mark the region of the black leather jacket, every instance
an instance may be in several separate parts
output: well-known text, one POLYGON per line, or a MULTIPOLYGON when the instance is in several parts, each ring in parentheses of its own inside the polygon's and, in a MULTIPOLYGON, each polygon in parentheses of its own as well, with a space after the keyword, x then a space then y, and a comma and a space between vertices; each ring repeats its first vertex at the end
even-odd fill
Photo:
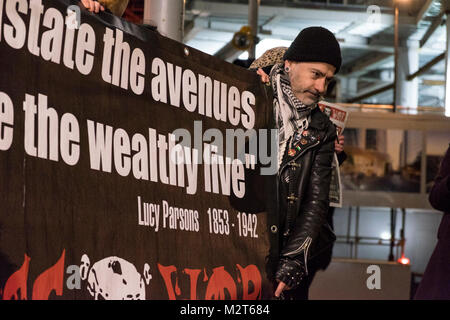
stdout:
POLYGON ((312 112, 309 127, 300 137, 296 137, 295 141, 289 140, 286 149, 278 174, 277 185, 277 208, 269 221, 271 238, 271 247, 268 264, 268 277, 274 277, 276 272, 279 281, 278 273, 283 266, 280 266, 280 261, 291 261, 300 266, 302 277, 307 274, 308 261, 315 258, 324 250, 333 243, 336 238, 331 228, 327 223, 326 218, 329 207, 329 189, 331 177, 331 166, 334 153, 334 142, 336 138, 336 128, 328 118, 317 106, 312 112))

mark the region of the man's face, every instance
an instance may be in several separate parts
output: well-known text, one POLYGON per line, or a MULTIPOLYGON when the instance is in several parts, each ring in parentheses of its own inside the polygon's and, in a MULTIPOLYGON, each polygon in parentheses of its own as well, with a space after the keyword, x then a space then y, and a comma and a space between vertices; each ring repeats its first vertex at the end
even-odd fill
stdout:
POLYGON ((309 106, 317 103, 326 92, 328 85, 333 78, 336 68, 328 63, 320 62, 301 62, 285 61, 285 66, 290 67, 289 76, 292 90, 296 97, 303 103, 309 106))

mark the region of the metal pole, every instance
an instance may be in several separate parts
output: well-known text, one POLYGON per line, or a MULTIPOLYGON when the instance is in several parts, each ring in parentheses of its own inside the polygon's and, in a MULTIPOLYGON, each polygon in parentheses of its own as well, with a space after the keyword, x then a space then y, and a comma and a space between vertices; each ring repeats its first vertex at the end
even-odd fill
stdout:
POLYGON ((399 55, 398 51, 399 41, 398 36, 399 28, 398 23, 399 25, 399 11, 397 3, 396 4, 394 0, 395 11, 394 28, 394 51, 395 49, 394 56, 394 88, 393 101, 393 112, 396 112, 397 106, 397 101, 398 71, 398 55, 399 55))
POLYGON ((386 91, 392 89, 394 89, 394 98, 395 100, 396 93, 396 89, 395 82, 391 84, 390 84, 363 94, 347 100, 348 103, 354 103, 367 98, 371 97, 375 95, 386 91))
POLYGON ((406 242, 405 235, 405 226, 406 214, 406 210, 405 208, 401 208, 402 214, 402 226, 400 232, 401 253, 400 256, 402 257, 404 256, 405 248, 405 240, 406 242))
POLYGON ((349 206, 347 228, 347 241, 350 241, 351 226, 352 214, 352 208, 353 207, 349 206))
POLYGON ((421 166, 420 185, 420 193, 422 194, 426 194, 427 164, 427 131, 423 130, 422 133, 422 141, 421 162, 421 166))
POLYGON ((358 255, 359 236, 359 218, 360 208, 358 205, 356 208, 356 213, 355 230, 355 259, 357 259, 358 255))
POLYGON ((346 243, 350 245, 350 258, 353 258, 353 244, 350 240, 351 229, 352 213, 352 208, 353 207, 349 206, 348 219, 347 230, 346 243))
POLYGON ((395 244, 395 240, 396 222, 396 210, 395 208, 391 208, 391 212, 390 216, 391 220, 390 222, 391 230, 390 251, 388 261, 394 261, 394 254, 393 252, 395 244))
POLYGON ((259 4, 260 0, 249 0, 248 13, 248 23, 251 29, 251 33, 253 38, 252 46, 248 49, 248 53, 249 59, 255 59, 256 39, 257 34, 258 30, 258 12, 259 4))
POLYGON ((419 76, 426 72, 430 69, 435 65, 444 59, 445 59, 445 54, 447 53, 443 53, 433 59, 432 60, 421 67, 415 72, 414 73, 407 76, 407 80, 409 81, 412 80, 418 76, 419 76))

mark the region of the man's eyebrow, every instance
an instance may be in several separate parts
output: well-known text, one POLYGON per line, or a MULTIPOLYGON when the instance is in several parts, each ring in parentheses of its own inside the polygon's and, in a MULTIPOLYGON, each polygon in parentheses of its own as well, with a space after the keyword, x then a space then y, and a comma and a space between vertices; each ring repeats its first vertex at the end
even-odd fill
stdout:
POLYGON ((311 71, 317 72, 321 77, 325 77, 325 73, 324 73, 318 69, 312 68, 311 67, 311 71))
POLYGON ((315 72, 322 76, 326 75, 318 69, 312 68, 311 67, 311 71, 315 72))
MULTIPOLYGON (((314 68, 311 68, 311 71, 317 72, 321 77, 326 77, 326 74, 319 70, 314 68)), ((334 79, 334 76, 330 76, 332 77, 327 77, 327 81, 328 80, 330 81, 334 79)))

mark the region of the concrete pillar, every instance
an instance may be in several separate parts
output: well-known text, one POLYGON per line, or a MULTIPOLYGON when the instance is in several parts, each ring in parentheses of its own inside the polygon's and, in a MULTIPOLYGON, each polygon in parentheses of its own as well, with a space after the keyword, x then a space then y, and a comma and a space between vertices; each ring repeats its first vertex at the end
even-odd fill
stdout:
POLYGON ((158 32, 162 35, 177 41, 182 42, 184 30, 184 24, 185 0, 144 0, 144 11, 143 24, 153 24, 157 26, 158 32))
POLYGON ((347 83, 347 88, 346 93, 347 91, 347 97, 355 97, 358 93, 358 78, 354 77, 350 77, 352 78, 348 78, 347 83))
POLYGON ((355 97, 358 93, 357 87, 358 79, 354 77, 352 77, 340 76, 338 79, 336 95, 336 101, 339 102, 343 102, 351 98, 355 97))
MULTIPOLYGON (((407 81, 407 76, 415 72, 419 69, 419 45, 414 41, 409 41, 406 46, 399 47, 399 53, 397 73, 397 81, 396 85, 397 91, 396 99, 397 111, 401 111, 400 107, 408 107, 408 113, 413 114, 417 114, 417 110, 419 98, 419 78, 417 77, 410 81, 407 81)), ((413 163, 422 150, 422 132, 409 130, 404 132, 402 142, 399 163, 401 167, 413 163)))
POLYGON ((357 129, 357 144, 358 148, 363 149, 363 150, 366 149, 366 145, 367 129, 363 128, 359 128, 361 129, 357 129))
POLYGON ((343 93, 342 88, 343 90, 342 78, 337 80, 335 88, 336 95, 335 102, 344 102, 343 93))
POLYGON ((387 154, 387 130, 377 130, 376 133, 376 139, 377 143, 376 148, 377 151, 383 153, 387 154))
POLYGON ((407 130, 406 145, 407 146, 405 155, 406 159, 406 164, 410 164, 414 162, 421 153, 423 148, 422 142, 423 136, 423 132, 421 131, 417 131, 409 130, 408 132, 407 130))
POLYGON ((416 114, 418 103, 419 80, 417 77, 410 81, 407 81, 407 76, 415 72, 419 69, 419 51, 418 44, 410 42, 408 46, 399 47, 398 55, 398 61, 396 90, 397 90, 396 99, 397 111, 401 105, 401 107, 406 107, 411 108, 409 111, 416 114))
POLYGON ((446 68, 445 75, 445 115, 450 118, 450 5, 448 2, 447 4, 446 13, 447 17, 446 22, 446 47, 445 64, 446 68))
POLYGON ((392 169, 397 172, 403 164, 403 153, 401 148, 403 144, 404 131, 395 129, 386 129, 386 153, 391 156, 392 164, 392 169))

